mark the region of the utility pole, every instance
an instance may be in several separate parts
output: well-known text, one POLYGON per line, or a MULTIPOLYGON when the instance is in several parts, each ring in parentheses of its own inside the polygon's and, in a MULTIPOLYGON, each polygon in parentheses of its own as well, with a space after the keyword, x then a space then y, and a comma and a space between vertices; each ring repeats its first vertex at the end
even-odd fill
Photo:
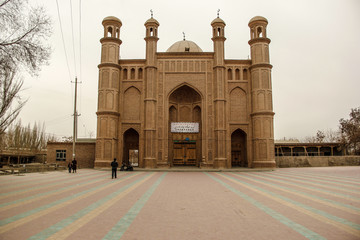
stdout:
POLYGON ((77 137, 77 118, 79 115, 77 113, 77 86, 78 80, 77 82, 77 77, 75 77, 75 93, 74 106, 74 110, 73 131, 73 161, 75 158, 75 145, 77 137))

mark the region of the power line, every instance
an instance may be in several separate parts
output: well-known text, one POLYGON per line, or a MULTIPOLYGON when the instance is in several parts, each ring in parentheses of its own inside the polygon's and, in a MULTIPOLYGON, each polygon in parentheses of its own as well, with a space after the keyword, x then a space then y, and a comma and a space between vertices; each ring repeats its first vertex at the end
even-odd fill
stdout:
POLYGON ((58 2, 58 0, 56 0, 57 9, 59 21, 61 34, 62 38, 62 41, 65 55, 68 71, 70 80, 71 78, 71 76, 69 64, 66 50, 66 46, 65 44, 63 31, 62 24, 61 20, 59 7, 58 2))
POLYGON ((72 0, 70 0, 70 9, 71 21, 72 37, 73 52, 74 58, 74 62, 75 76, 77 76, 76 66, 76 62, 75 47, 74 35, 73 18, 72 4, 72 0))
MULTIPOLYGON (((81 17, 81 0, 79 0, 79 58, 80 78, 80 82, 82 82, 82 43, 81 34, 82 30, 81 21, 82 20, 81 17)), ((81 113, 82 107, 82 88, 80 84, 80 95, 79 97, 80 101, 79 110, 81 113)))
POLYGON ((82 46, 81 42, 82 44, 81 33, 82 32, 81 25, 81 0, 79 0, 79 59, 80 67, 79 65, 80 69, 80 79, 82 82, 82 54, 81 56, 82 50, 82 46))

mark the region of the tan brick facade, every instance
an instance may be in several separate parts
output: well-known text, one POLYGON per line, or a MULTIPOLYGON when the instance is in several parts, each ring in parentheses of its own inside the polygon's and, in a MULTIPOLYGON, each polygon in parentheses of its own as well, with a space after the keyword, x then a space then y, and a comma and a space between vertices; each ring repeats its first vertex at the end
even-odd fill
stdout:
MULTIPOLYGON (((62 166, 67 166, 68 163, 73 160, 72 155, 73 157, 73 147, 72 143, 62 142, 47 142, 47 163, 54 163, 58 164, 62 166), (65 153, 65 160, 60 160, 57 156, 57 150, 60 154, 60 152, 65 153)), ((94 168, 95 156, 95 142, 80 142, 76 144, 76 159, 78 164, 78 168, 94 168)), ((109 164, 108 168, 111 165, 109 164)), ((63 157, 63 153, 62 155, 61 157, 63 157)))
POLYGON ((177 42, 165 52, 157 52, 159 22, 151 17, 145 24, 146 59, 120 59, 120 35, 122 23, 117 17, 108 17, 103 20, 104 36, 100 41, 102 46, 99 70, 96 153, 94 167, 107 167, 114 157, 125 162, 129 161, 129 151, 138 151, 138 163, 140 167, 149 168, 161 167, 166 168, 182 165, 198 166, 204 168, 230 168, 235 166, 250 167, 275 167, 273 117, 271 72, 272 66, 269 61, 269 46, 270 40, 267 36, 267 20, 262 17, 254 17, 249 21, 251 60, 228 60, 224 58, 225 28, 226 24, 222 19, 218 18, 211 22, 212 39, 214 46, 214 52, 203 52, 195 43, 185 40, 177 42), (180 130, 171 129, 174 123, 184 127, 180 130))

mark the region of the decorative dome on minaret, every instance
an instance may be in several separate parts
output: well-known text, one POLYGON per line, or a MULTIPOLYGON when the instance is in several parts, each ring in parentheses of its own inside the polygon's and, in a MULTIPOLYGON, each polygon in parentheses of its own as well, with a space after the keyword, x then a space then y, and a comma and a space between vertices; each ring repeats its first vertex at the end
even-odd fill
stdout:
POLYGON ((225 22, 220 18, 218 17, 214 19, 211 23, 211 25, 216 24, 220 24, 218 23, 225 25, 226 25, 225 22))
POLYGON ((146 21, 145 24, 146 25, 151 24, 155 24, 159 26, 160 25, 158 21, 152 17, 146 21))
MULTIPOLYGON (((250 27, 251 33, 251 39, 263 38, 267 38, 266 28, 268 24, 268 23, 267 19, 261 16, 255 16, 249 21, 248 26, 250 27)), ((270 42, 270 39, 269 40, 270 42)))
POLYGON ((268 23, 267 19, 261 16, 256 16, 254 17, 249 21, 249 25, 252 25, 250 24, 256 21, 262 21, 268 23))
POLYGON ((156 19, 153 18, 153 12, 154 11, 150 10, 151 14, 151 18, 146 21, 144 25, 145 25, 146 29, 146 37, 157 37, 158 35, 158 34, 157 30, 160 24, 159 23, 156 19))
POLYGON ((218 9, 217 14, 217 18, 214 19, 211 23, 212 27, 214 25, 219 25, 219 24, 224 26, 226 25, 224 21, 219 17, 220 9, 218 9))

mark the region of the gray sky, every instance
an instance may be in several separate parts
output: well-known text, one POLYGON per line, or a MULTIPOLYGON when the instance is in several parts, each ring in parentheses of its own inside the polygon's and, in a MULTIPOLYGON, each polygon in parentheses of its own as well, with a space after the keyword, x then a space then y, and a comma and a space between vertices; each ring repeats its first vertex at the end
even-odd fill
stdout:
POLYGON ((159 32, 158 51, 163 52, 175 42, 182 39, 182 32, 186 32, 186 38, 197 43, 205 51, 213 51, 210 22, 216 17, 217 10, 220 9, 220 16, 226 23, 225 59, 247 59, 250 54, 248 42, 250 33, 247 24, 252 17, 260 15, 268 19, 268 36, 271 40, 270 47, 270 60, 272 65, 273 103, 275 115, 275 139, 295 137, 300 139, 317 134, 317 130, 338 129, 339 118, 347 118, 351 108, 360 107, 360 58, 360 33, 359 29, 360 17, 360 0, 259 0, 246 1, 228 0, 184 0, 180 1, 160 0, 149 1, 145 0, 85 0, 81 1, 81 67, 80 60, 79 0, 72 0, 75 52, 75 64, 72 38, 70 0, 58 0, 67 54, 70 70, 69 74, 65 57, 57 11, 56 0, 30 0, 30 4, 43 5, 53 20, 53 34, 50 41, 53 51, 49 66, 43 67, 38 77, 25 77, 25 90, 20 94, 29 99, 20 116, 22 123, 45 122, 47 132, 60 136, 72 136, 72 119, 74 92, 75 65, 76 62, 76 74, 80 80, 78 108, 80 112, 78 137, 88 137, 91 131, 95 137, 96 131, 97 89, 101 46, 99 40, 103 35, 102 19, 108 16, 115 16, 122 20, 120 56, 124 59, 145 59, 144 23, 150 18, 150 9, 154 10, 154 16, 160 23, 159 32))

